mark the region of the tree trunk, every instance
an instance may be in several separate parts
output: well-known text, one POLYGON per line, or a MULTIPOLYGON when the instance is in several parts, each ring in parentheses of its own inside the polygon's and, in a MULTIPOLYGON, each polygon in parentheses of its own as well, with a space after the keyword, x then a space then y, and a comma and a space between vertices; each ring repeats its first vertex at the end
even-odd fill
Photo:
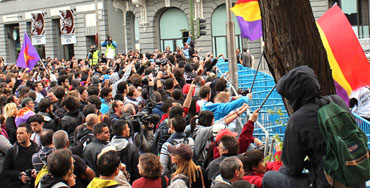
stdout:
MULTIPOLYGON (((335 92, 331 71, 327 58, 326 51, 322 43, 318 30, 316 26, 309 0, 260 0, 259 4, 261 11, 263 30, 263 36, 265 44, 265 58, 267 61, 269 69, 276 82, 290 70, 301 65, 309 65, 315 72, 318 77, 323 95, 334 94, 335 92)), ((284 98, 284 102, 289 114, 292 114, 292 109, 284 98)))

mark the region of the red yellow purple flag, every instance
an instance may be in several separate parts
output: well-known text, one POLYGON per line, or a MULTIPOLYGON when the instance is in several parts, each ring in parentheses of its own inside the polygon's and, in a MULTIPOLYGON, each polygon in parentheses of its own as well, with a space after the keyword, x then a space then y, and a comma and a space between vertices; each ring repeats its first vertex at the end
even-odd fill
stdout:
POLYGON ((31 41, 26 32, 25 31, 24 39, 21 50, 18 57, 17 62, 17 66, 20 67, 25 68, 29 68, 29 70, 32 70, 33 68, 40 59, 40 58, 37 52, 33 46, 31 41))
POLYGON ((324 46, 326 50, 329 63, 332 70, 332 75, 335 83, 337 94, 343 98, 348 104, 348 99, 352 91, 366 85, 370 85, 370 65, 356 36, 349 22, 344 14, 341 10, 338 5, 335 5, 318 19, 316 23, 324 46))
POLYGON ((238 0, 236 4, 230 9, 233 12, 237 19, 239 24, 239 27, 241 31, 241 37, 243 38, 247 38, 251 40, 255 40, 260 38, 261 36, 262 38, 262 23, 260 10, 258 2, 258 0, 238 0))

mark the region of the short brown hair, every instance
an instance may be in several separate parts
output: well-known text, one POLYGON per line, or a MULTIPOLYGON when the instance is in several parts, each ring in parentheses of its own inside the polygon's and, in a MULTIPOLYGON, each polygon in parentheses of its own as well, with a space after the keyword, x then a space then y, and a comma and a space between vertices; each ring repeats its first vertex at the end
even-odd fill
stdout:
POLYGON ((160 177, 161 177, 162 167, 162 166, 159 160, 159 157, 151 153, 147 153, 140 155, 139 160, 142 170, 143 168, 143 173, 139 175, 141 175, 143 177, 151 179, 156 179, 160 177))
POLYGON ((215 101, 223 103, 227 103, 229 100, 230 94, 227 92, 221 92, 217 94, 215 101))

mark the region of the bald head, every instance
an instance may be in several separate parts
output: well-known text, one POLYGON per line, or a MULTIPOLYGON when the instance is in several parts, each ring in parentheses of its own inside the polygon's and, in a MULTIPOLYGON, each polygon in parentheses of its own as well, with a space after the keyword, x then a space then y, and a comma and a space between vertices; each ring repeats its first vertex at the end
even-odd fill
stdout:
POLYGON ((86 120, 87 128, 88 126, 91 130, 92 129, 94 125, 98 123, 98 116, 95 114, 89 114, 90 115, 87 115, 86 120))
POLYGON ((136 113, 135 106, 133 104, 129 103, 128 103, 124 105, 123 112, 126 113, 130 114, 131 115, 135 115, 136 113))
POLYGON ((68 135, 66 131, 62 130, 60 130, 56 131, 53 135, 53 143, 55 148, 58 149, 64 149, 68 147, 69 143, 68 135))

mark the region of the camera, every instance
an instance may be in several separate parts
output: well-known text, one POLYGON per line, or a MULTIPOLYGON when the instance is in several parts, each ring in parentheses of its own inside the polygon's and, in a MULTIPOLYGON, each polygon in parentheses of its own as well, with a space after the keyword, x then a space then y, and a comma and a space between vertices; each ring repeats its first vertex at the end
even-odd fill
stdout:
POLYGON ((249 94, 250 89, 249 91, 249 89, 244 89, 244 90, 239 88, 238 91, 239 94, 243 96, 247 96, 245 95, 249 94))
POLYGON ((25 172, 26 175, 25 176, 29 177, 29 180, 26 181, 27 184, 31 184, 32 174, 32 170, 34 169, 27 169, 25 172))

